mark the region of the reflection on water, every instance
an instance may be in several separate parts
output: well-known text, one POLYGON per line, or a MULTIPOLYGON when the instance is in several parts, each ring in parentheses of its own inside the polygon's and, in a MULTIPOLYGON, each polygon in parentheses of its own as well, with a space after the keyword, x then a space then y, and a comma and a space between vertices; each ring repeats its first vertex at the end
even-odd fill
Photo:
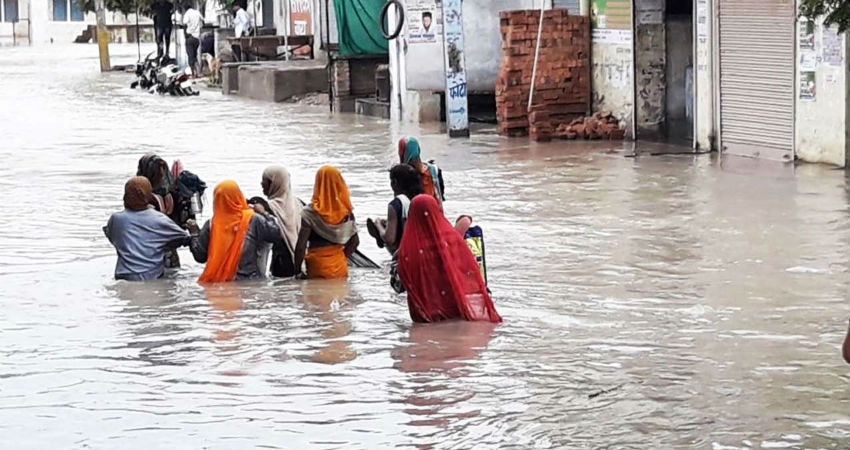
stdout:
MULTIPOLYGON (((842 172, 819 166, 784 166, 689 156, 629 157, 612 144, 535 144, 497 137, 491 129, 476 130, 471 140, 449 140, 434 129, 402 129, 374 119, 329 115, 325 109, 243 101, 207 91, 192 99, 151 96, 127 89, 127 74, 97 74, 96 47, 86 45, 3 49, 0 54, 1 185, 8 201, 0 202, 0 278, 5 300, 0 311, 0 448, 391 448, 667 448, 671 449, 850 448, 850 379, 837 351, 846 327, 850 240, 850 186, 842 172), (349 184, 358 218, 383 215, 391 195, 385 170, 394 162, 394 143, 402 133, 419 133, 427 158, 437 158, 447 177, 448 215, 472 214, 486 231, 491 289, 505 324, 410 324, 405 299, 391 292, 385 271, 353 270, 348 283, 284 280, 203 287, 195 283, 202 268, 182 249, 184 266, 169 279, 140 284, 112 281, 115 254, 99 229, 120 206, 123 184, 134 172, 139 155, 149 151, 182 161, 211 185, 232 177, 251 195, 259 195, 261 170, 274 162, 289 167, 297 196, 308 198, 316 169, 323 164, 339 165, 349 184)), ((136 48, 113 45, 114 63, 132 62, 136 48)), ((363 238, 365 252, 385 264, 387 256, 363 238)))

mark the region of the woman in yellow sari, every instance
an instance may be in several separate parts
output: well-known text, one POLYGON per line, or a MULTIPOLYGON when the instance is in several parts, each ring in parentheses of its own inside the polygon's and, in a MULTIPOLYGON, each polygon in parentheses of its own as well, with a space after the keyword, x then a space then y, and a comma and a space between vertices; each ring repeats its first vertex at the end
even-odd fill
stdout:
POLYGON ((302 223, 295 251, 295 270, 299 270, 306 261, 307 277, 312 279, 316 278, 333 279, 348 277, 347 257, 357 249, 359 240, 348 188, 338 169, 330 166, 323 166, 317 172, 311 204, 304 208, 301 215, 302 223))

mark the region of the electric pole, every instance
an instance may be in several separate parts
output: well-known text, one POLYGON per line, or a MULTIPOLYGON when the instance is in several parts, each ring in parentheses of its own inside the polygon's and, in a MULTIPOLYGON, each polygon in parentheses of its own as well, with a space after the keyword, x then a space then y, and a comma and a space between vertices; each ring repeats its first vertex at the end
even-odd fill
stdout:
POLYGON ((106 26, 106 13, 105 0, 95 0, 97 31, 97 40, 99 51, 99 55, 101 72, 107 72, 111 70, 111 66, 108 47, 110 36, 106 26))

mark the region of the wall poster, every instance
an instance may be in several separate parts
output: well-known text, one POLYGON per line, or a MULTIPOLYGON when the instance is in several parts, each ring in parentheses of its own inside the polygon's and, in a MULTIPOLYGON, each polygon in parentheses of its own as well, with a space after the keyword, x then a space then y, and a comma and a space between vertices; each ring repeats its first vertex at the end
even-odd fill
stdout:
POLYGON ((816 99, 816 71, 800 71, 800 100, 815 101, 816 99))
POLYGON ((406 4, 405 13, 405 19, 407 26, 407 42, 411 44, 428 43, 437 43, 439 38, 442 34, 442 25, 441 15, 436 0, 408 0, 406 4))
POLYGON ((835 67, 843 67, 843 53, 842 49, 843 45, 843 35, 839 35, 836 27, 823 28, 822 46, 823 62, 828 65, 835 67))
POLYGON ((312 34, 311 0, 289 0, 290 4, 290 34, 298 36, 308 35, 312 34))

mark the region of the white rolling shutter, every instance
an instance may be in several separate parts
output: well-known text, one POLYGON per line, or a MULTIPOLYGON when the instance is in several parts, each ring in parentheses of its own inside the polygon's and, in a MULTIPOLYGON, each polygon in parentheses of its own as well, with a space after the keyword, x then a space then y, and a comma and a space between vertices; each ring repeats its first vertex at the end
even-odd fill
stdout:
POLYGON ((791 0, 721 0, 719 4, 720 46, 720 88, 721 142, 722 150, 730 154, 787 161, 793 160, 794 142, 795 54, 795 2, 791 0))

